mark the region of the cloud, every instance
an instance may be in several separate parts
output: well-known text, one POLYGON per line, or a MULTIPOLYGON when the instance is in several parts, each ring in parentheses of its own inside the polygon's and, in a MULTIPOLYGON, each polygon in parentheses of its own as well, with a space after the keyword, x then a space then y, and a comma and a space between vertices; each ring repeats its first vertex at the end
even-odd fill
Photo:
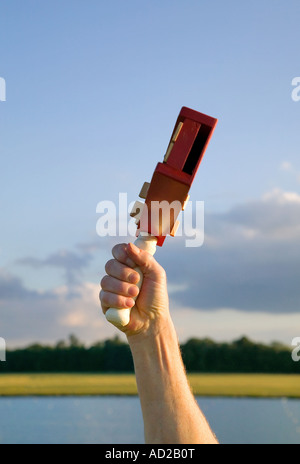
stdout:
POLYGON ((300 182, 300 171, 295 168, 289 161, 286 161, 282 162, 279 168, 281 171, 289 173, 299 182, 300 182))
POLYGON ((0 268, 0 301, 17 300, 38 300, 43 298, 46 296, 50 298, 51 294, 47 292, 45 294, 38 292, 34 290, 30 290, 25 287, 21 279, 17 277, 12 275, 4 270, 0 268))
MULTIPOLYGON (((229 231, 235 235, 239 235, 241 239, 254 239, 258 242, 259 240, 285 242, 291 239, 300 239, 300 197, 297 193, 291 192, 284 192, 278 189, 267 193, 259 200, 253 201, 236 206, 222 216, 212 217, 212 221, 217 218, 234 230, 229 231)), ((216 236, 216 230, 211 233, 216 236)))
POLYGON ((98 237, 92 240, 78 244, 74 247, 76 251, 66 250, 60 250, 51 254, 43 259, 40 259, 32 256, 28 256, 17 260, 15 264, 23 266, 27 266, 33 269, 38 270, 45 268, 55 268, 63 270, 64 274, 64 282, 68 287, 71 294, 73 293, 75 287, 78 287, 84 280, 84 272, 90 268, 92 262, 97 259, 101 258, 105 255, 108 260, 111 255, 110 250, 121 240, 116 237, 112 237, 102 238, 98 237))
POLYGON ((92 259, 91 253, 87 251, 83 251, 79 253, 63 250, 56 253, 50 255, 44 259, 40 259, 33 257, 26 257, 17 261, 17 263, 23 265, 28 266, 34 269, 40 269, 44 267, 52 267, 64 269, 66 283, 71 286, 76 285, 80 280, 82 275, 82 271, 87 268, 90 263, 92 259))
MULTIPOLYGON (((95 255, 95 251, 101 247, 95 240, 75 246, 75 251, 64 250, 53 253, 43 259, 30 256, 20 259, 15 263, 19 265, 28 266, 40 272, 47 268, 55 268, 64 270, 64 284, 45 291, 29 290, 24 284, 21 278, 6 272, 0 268, 0 322, 1 336, 5 338, 9 346, 19 346, 38 341, 54 343, 59 339, 66 339, 70 333, 75 333, 83 340, 88 343, 103 339, 117 334, 117 329, 107 323, 102 313, 99 302, 99 284, 86 281, 84 273, 88 270, 95 255)), ((95 280, 100 281, 100 275, 95 275, 95 280)))
POLYGON ((299 335, 300 317, 300 313, 274 314, 261 312, 256 314, 250 311, 239 311, 235 309, 220 309, 207 311, 197 310, 193 308, 173 305, 172 310, 172 317, 174 321, 180 341, 185 341, 190 338, 195 337, 204 338, 208 336, 219 342, 237 339, 244 335, 256 341, 263 342, 280 341, 288 346, 291 344, 291 340, 299 335))
POLYGON ((207 240, 202 248, 187 249, 183 247, 184 239, 170 240, 161 254, 161 262, 167 270, 168 277, 174 291, 174 287, 185 285, 186 291, 174 293, 173 299, 185 306, 206 310, 221 308, 230 308, 247 311, 274 313, 286 313, 299 312, 300 306, 300 195, 293 193, 282 192, 277 190, 265 195, 261 199, 236 206, 224 214, 206 214, 206 235, 207 240))
MULTIPOLYGON (((9 347, 22 346, 35 342, 54 343, 61 339, 66 339, 71 333, 75 333, 81 339, 87 343, 90 343, 110 337, 117 333, 117 329, 107 323, 101 310, 98 297, 99 293, 99 285, 88 282, 82 282, 75 290, 71 298, 68 286, 54 287, 51 292, 40 293, 27 291, 19 281, 20 286, 14 294, 10 293, 1 294, 0 303, 0 336, 5 339, 9 347)), ((19 280, 11 277, 12 285, 19 280)), ((0 288, 3 288, 1 279, 0 288)))
POLYGON ((290 162, 286 161, 285 161, 281 163, 280 168, 281 171, 292 171, 293 169, 292 164, 290 162))
MULTIPOLYGON (((286 341, 290 335, 297 336, 293 331, 299 326, 300 292, 300 194, 293 192, 285 192, 277 189, 267 193, 258 199, 236 205, 225 213, 205 213, 205 242, 202 248, 185 248, 185 237, 168 238, 164 247, 158 249, 156 258, 167 270, 172 313, 181 339, 191 336, 214 336, 225 339, 245 334, 259 340, 278 339, 286 341)), ((9 345, 30 343, 34 340, 52 343, 67 336, 73 332, 88 343, 114 335, 118 331, 107 323, 101 312, 98 300, 99 284, 86 281, 83 275, 90 267, 99 243, 91 241, 77 246, 75 250, 53 253, 43 259, 28 257, 18 261, 40 271, 47 267, 63 268, 65 275, 65 283, 46 292, 27 289, 21 279, 0 269, 0 318, 1 336, 7 339, 9 345)), ((112 241, 108 239, 107 254, 108 258, 112 241)), ((104 267, 106 253, 102 253, 101 262, 104 267)), ((95 280, 99 281, 102 275, 95 275, 95 280)))

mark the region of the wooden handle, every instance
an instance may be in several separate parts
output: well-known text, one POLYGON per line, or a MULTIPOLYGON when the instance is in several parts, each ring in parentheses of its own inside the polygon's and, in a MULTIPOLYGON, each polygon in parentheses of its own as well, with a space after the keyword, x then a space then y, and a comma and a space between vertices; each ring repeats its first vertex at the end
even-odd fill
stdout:
MULTIPOLYGON (((111 308, 107 310, 105 315, 107 320, 118 328, 124 328, 129 324, 130 320, 131 309, 127 308, 121 309, 111 308)), ((134 244, 139 248, 146 251, 152 255, 154 255, 156 251, 157 239, 156 237, 148 235, 144 236, 140 235, 134 244)), ((137 286, 141 289, 143 281, 143 275, 140 269, 138 267, 134 269, 140 274, 140 280, 137 286)), ((135 300, 138 298, 136 296, 135 300)))

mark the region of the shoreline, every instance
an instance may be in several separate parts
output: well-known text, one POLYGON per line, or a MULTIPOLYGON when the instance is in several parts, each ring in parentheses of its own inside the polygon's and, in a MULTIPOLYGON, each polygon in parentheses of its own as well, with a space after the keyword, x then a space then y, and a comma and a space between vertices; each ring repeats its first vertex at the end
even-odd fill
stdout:
MULTIPOLYGON (((120 397, 124 396, 133 397, 137 396, 137 388, 134 374, 87 374, 69 373, 49 374, 23 373, 21 374, 0 374, 0 398, 51 397, 90 397, 111 396, 120 397)), ((290 374, 213 374, 194 373, 188 375, 192 391, 196 397, 227 398, 255 398, 276 399, 281 398, 300 399, 300 375, 290 374)))

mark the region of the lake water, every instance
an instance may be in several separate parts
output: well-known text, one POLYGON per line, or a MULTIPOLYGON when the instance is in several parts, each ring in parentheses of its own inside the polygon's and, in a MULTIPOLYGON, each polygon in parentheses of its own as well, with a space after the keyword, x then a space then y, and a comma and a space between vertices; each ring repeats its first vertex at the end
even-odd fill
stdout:
MULTIPOLYGON (((143 435, 143 423, 139 400, 137 397, 85 397, 83 398, 24 398, 0 399, 0 444, 72 444, 76 443, 85 444, 140 444, 144 442, 143 435)), ((250 399, 208 398, 198 397, 197 400, 219 440, 222 444, 300 444, 300 400, 276 399, 250 399)))

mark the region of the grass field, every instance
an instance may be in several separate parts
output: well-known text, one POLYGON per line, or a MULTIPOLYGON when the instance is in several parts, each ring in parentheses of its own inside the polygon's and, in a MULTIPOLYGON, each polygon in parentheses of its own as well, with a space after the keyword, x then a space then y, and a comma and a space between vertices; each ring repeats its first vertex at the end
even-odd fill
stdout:
MULTIPOLYGON (((137 395, 137 389, 134 375, 104 374, 105 375, 95 374, 1 374, 0 378, 0 396, 80 396, 103 395, 137 395)), ((271 375, 249 374, 190 374, 189 378, 194 394, 202 396, 260 397, 279 397, 300 398, 300 375, 271 375)))

